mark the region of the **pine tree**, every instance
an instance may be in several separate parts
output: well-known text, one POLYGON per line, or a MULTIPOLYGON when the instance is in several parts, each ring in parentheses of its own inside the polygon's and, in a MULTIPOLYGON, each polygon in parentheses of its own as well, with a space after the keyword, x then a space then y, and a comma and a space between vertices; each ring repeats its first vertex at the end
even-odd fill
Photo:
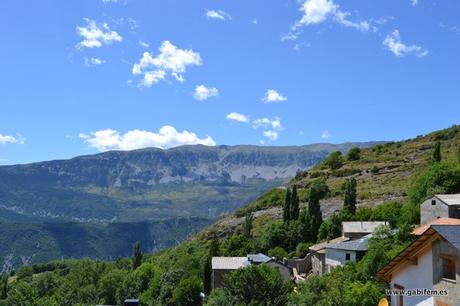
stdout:
POLYGON ((244 230, 244 236, 248 238, 251 238, 252 224, 253 219, 253 215, 251 213, 247 213, 245 217, 244 230))
POLYGON ((212 288, 212 269, 211 262, 212 256, 208 256, 205 261, 204 263, 203 272, 203 279, 204 293, 208 295, 211 292, 212 288))
POLYGON ((439 141, 437 141, 434 146, 433 153, 433 161, 436 162, 440 162, 442 158, 441 151, 441 142, 439 141))
POLYGON ((290 211, 291 193, 289 187, 286 191, 285 202, 284 201, 283 212, 283 220, 284 222, 288 222, 291 218, 290 213, 292 212, 290 211))
POLYGON ((312 186, 310 189, 309 195, 308 214, 311 221, 310 229, 312 242, 316 242, 318 235, 320 225, 321 227, 322 219, 322 215, 320 205, 320 193, 318 189, 316 187, 312 186))
POLYGON ((141 246, 140 241, 138 241, 134 244, 132 254, 132 266, 133 270, 134 270, 142 264, 142 259, 143 255, 141 251, 141 246))
POLYGON ((294 185, 292 191, 290 203, 290 219, 293 220, 297 220, 299 217, 299 200, 297 192, 297 188, 296 185, 294 185))
POLYGON ((357 198, 357 189, 356 191, 357 184, 356 179, 352 178, 351 179, 347 179, 342 185, 342 189, 344 193, 344 209, 345 209, 352 214, 355 214, 356 210, 357 198))
POLYGON ((8 274, 6 273, 2 273, 0 277, 0 300, 5 299, 7 298, 8 284, 8 274))

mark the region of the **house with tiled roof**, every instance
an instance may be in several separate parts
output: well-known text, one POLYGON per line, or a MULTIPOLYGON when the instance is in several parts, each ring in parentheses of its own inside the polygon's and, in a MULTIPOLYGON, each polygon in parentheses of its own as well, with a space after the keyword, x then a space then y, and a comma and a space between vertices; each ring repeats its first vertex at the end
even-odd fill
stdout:
POLYGON ((455 306, 460 304, 460 225, 451 225, 448 219, 445 226, 442 222, 428 226, 422 233, 419 228, 417 239, 414 241, 376 274, 378 278, 389 283, 391 290, 394 290, 391 299, 391 305, 400 306, 423 305, 455 306), (415 294, 418 290, 425 290, 420 294, 415 294))

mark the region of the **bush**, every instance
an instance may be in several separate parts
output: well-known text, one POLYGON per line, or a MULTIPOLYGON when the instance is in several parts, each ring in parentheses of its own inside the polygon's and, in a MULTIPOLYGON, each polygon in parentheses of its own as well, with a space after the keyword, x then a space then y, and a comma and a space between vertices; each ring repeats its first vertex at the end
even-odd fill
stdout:
POLYGON ((249 266, 249 267, 236 270, 224 276, 223 289, 226 295, 235 299, 236 305, 265 305, 282 306, 287 305, 288 299, 288 294, 291 289, 291 285, 283 280, 282 276, 278 270, 269 266, 263 264, 258 266, 249 266))
POLYGON ((20 268, 16 274, 16 275, 19 280, 29 277, 33 276, 33 269, 32 267, 27 265, 20 268))
POLYGON ((200 295, 201 289, 201 282, 195 277, 193 276, 188 278, 181 281, 173 293, 172 299, 173 305, 182 306, 200 305, 200 301, 201 299, 200 295))
POLYGON ((419 176, 409 190, 409 197, 410 203, 417 205, 422 203, 426 199, 437 193, 445 193, 447 194, 460 192, 460 167, 457 163, 441 162, 433 165, 419 176))
POLYGON ((323 165, 327 166, 328 167, 332 170, 338 169, 338 168, 342 167, 343 163, 343 159, 342 154, 340 151, 336 151, 331 153, 330 153, 327 158, 323 161, 323 165))
POLYGON ((295 255, 300 258, 304 258, 308 253, 309 251, 309 247, 313 244, 309 243, 302 242, 298 244, 296 248, 296 253, 295 255))
POLYGON ((350 161, 355 161, 360 159, 361 155, 361 149, 358 147, 354 147, 350 149, 347 154, 347 159, 350 161))
POLYGON ((279 260, 281 260, 284 258, 288 257, 288 253, 284 248, 280 247, 276 247, 271 249, 268 251, 268 256, 273 257, 274 257, 279 260))

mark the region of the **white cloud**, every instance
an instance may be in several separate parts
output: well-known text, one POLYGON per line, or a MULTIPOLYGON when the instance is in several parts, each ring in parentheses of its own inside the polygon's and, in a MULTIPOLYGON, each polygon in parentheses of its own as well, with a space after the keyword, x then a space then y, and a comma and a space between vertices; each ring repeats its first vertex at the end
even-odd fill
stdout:
POLYGON ((77 32, 84 40, 77 44, 77 48, 98 48, 103 45, 107 45, 116 42, 122 42, 122 37, 117 32, 111 31, 107 23, 97 24, 96 21, 86 18, 84 18, 87 24, 86 26, 77 26, 77 32))
POLYGON ((151 45, 149 43, 141 40, 138 41, 139 46, 144 47, 142 48, 147 48, 151 45))
POLYGON ((198 85, 200 86, 196 86, 195 90, 194 95, 193 95, 196 100, 201 101, 207 100, 209 98, 217 96, 219 92, 217 88, 207 87, 203 85, 198 85))
POLYGON ((139 130, 131 130, 122 135, 119 131, 110 129, 102 130, 89 134, 80 133, 79 137, 83 139, 89 146, 98 150, 98 151, 119 150, 132 150, 150 147, 167 148, 183 145, 193 145, 200 144, 210 146, 217 145, 211 137, 207 136, 203 138, 199 138, 195 133, 185 130, 181 132, 177 131, 174 127, 166 125, 161 128, 158 133, 154 132, 139 130))
POLYGON ((0 144, 22 144, 24 143, 24 139, 21 137, 17 137, 9 135, 6 135, 0 134, 0 144))
POLYGON ((271 130, 266 130, 268 131, 264 131, 263 134, 264 136, 273 141, 277 140, 279 135, 278 136, 278 132, 271 130))
POLYGON ((227 13, 225 11, 219 10, 207 10, 206 15, 206 17, 212 19, 227 20, 231 20, 231 16, 227 13))
POLYGON ((249 117, 243 114, 241 114, 236 112, 232 112, 226 115, 226 119, 234 121, 242 122, 247 123, 249 122, 249 117))
POLYGON ((274 119, 264 118, 259 118, 252 121, 253 127, 256 128, 262 127, 267 128, 271 128, 277 130, 281 130, 283 129, 280 118, 276 117, 274 119))
POLYGON ((412 5, 415 6, 418 4, 418 0, 411 0, 412 5))
POLYGON ((201 65, 202 61, 199 53, 195 52, 192 50, 180 49, 168 41, 163 41, 159 49, 159 54, 155 57, 153 53, 145 52, 139 62, 134 65, 131 72, 135 75, 144 75, 143 79, 141 83, 142 86, 150 87, 155 84, 164 79, 168 74, 174 77, 178 81, 184 81, 183 75, 186 71, 186 67, 192 65, 201 65))
POLYGON ((404 44, 401 40, 399 31, 396 28, 391 34, 387 35, 383 42, 383 45, 396 56, 401 57, 407 55, 414 55, 418 57, 423 57, 427 55, 428 51, 420 46, 414 45, 408 45, 404 44))
POLYGON ((354 22, 348 19, 351 14, 348 12, 341 10, 339 5, 332 0, 306 0, 303 4, 300 9, 303 14, 302 18, 292 27, 290 32, 282 37, 282 40, 295 40, 300 33, 298 29, 302 26, 305 26, 319 24, 328 20, 332 20, 346 27, 350 27, 362 31, 376 31, 377 29, 375 26, 371 25, 369 21, 362 21, 354 22))
POLYGON ((96 66, 104 64, 106 61, 100 58, 94 57, 89 57, 91 58, 85 57, 84 60, 85 66, 91 67, 92 66, 96 66))
POLYGON ((329 131, 323 131, 321 134, 321 138, 323 139, 327 139, 333 136, 331 134, 329 131))
POLYGON ((268 89, 263 98, 261 99, 266 103, 270 103, 286 101, 287 99, 288 98, 284 96, 275 90, 273 89, 268 89))

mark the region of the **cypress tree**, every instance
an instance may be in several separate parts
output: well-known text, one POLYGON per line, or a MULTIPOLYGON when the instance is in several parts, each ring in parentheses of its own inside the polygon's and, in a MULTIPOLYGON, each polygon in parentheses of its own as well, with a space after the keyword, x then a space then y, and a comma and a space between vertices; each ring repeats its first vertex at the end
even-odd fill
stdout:
POLYGON ((302 228, 302 240, 305 242, 312 242, 313 240, 311 233, 311 219, 307 208, 303 208, 300 214, 300 220, 302 228))
POLYGON ((356 210, 357 198, 357 189, 356 191, 357 184, 356 179, 352 178, 351 179, 347 179, 342 185, 342 189, 344 193, 344 209, 345 209, 352 214, 355 214, 356 210))
POLYGON ((288 222, 291 218, 290 214, 291 212, 290 204, 291 200, 291 193, 289 187, 286 191, 285 202, 284 201, 283 212, 283 220, 284 222, 288 222))
POLYGON ((252 224, 253 219, 253 215, 251 213, 247 213, 245 217, 244 230, 244 236, 248 238, 251 238, 252 224))
POLYGON ((6 273, 2 273, 0 277, 0 300, 5 299, 7 298, 8 284, 8 274, 6 273))
POLYGON ((460 163, 460 146, 459 147, 458 145, 456 154, 457 162, 460 163))
POLYGON ((433 161, 436 162, 440 162, 442 158, 441 151, 441 142, 439 141, 437 141, 434 146, 433 153, 433 161))
POLYGON ((132 266, 133 270, 134 270, 142 264, 142 258, 143 256, 141 250, 141 246, 140 241, 138 241, 134 244, 133 248, 132 257, 132 266))
POLYGON ((299 217, 299 200, 297 192, 297 188, 296 185, 294 185, 292 191, 290 205, 290 219, 295 220, 297 220, 299 217))
POLYGON ((318 237, 319 227, 321 226, 322 220, 322 216, 320 206, 320 193, 317 189, 317 188, 313 186, 310 188, 309 197, 308 212, 311 222, 310 229, 312 242, 316 242, 318 237))
POLYGON ((204 263, 203 272, 203 279, 204 293, 207 295, 211 292, 212 288, 212 271, 211 260, 212 256, 207 256, 207 257, 204 263))
POLYGON ((219 241, 217 238, 214 238, 211 242, 209 253, 211 257, 216 256, 218 256, 220 252, 219 241))

